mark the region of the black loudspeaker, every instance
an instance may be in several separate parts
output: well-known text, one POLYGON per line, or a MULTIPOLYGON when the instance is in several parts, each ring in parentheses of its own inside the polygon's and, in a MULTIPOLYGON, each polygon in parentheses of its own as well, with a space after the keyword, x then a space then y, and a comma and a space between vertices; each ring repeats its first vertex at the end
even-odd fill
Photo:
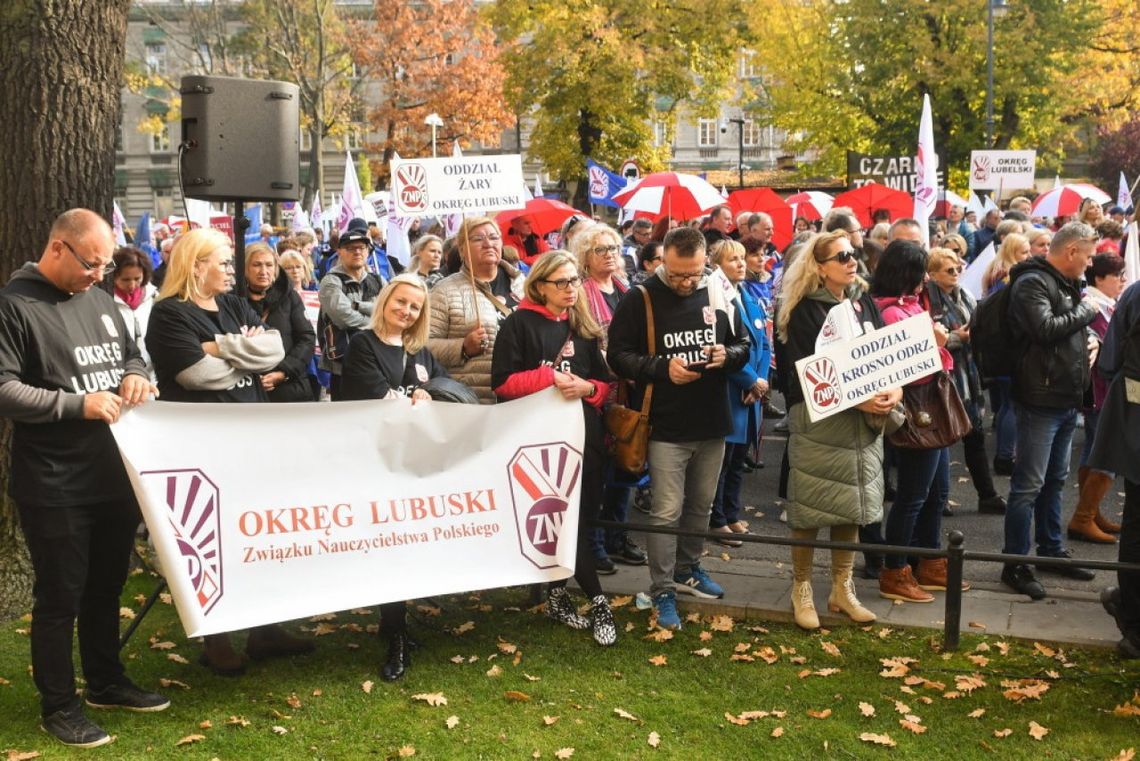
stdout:
POLYGON ((299 90, 297 85, 285 82, 210 76, 186 76, 181 79, 183 151, 181 161, 183 194, 187 197, 213 201, 282 201, 300 199, 299 166, 299 90))

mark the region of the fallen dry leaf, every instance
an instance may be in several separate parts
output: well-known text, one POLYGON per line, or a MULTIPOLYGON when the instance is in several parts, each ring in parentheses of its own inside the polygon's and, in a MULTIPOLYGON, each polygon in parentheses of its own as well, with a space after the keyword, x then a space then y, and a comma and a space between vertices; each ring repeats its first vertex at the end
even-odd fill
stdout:
POLYGON ((37 751, 29 751, 7 750, 6 753, 6 761, 29 761, 40 757, 40 753, 37 751))
POLYGON ((189 664, 188 660, 179 654, 175 653, 168 653, 166 657, 171 661, 182 664, 189 664))
POLYGON ((450 657, 449 661, 456 664, 461 664, 465 663, 467 659, 462 655, 457 654, 457 655, 450 657))
POLYGON ((806 712, 808 716, 813 718, 820 719, 824 719, 829 718, 832 714, 832 710, 829 708, 820 711, 810 710, 806 712))
POLYGON ((664 629, 655 629, 655 630, 646 635, 643 639, 660 643, 670 640, 674 637, 674 633, 672 630, 664 629))
POLYGON ((181 738, 181 739, 176 742, 176 747, 196 743, 205 740, 206 736, 202 734, 191 734, 181 738))
POLYGON ((725 719, 731 723, 738 726, 745 726, 751 722, 743 717, 738 717, 726 711, 724 714, 725 719))
POLYGON ((1003 680, 1002 685, 1005 689, 1003 696, 1010 700, 1020 703, 1027 699, 1039 700, 1044 693, 1050 689, 1050 683, 1041 680, 1025 679, 1023 680, 1003 680))
POLYGON ((623 607, 629 604, 634 600, 633 596, 626 595, 616 597, 611 600, 610 605, 611 608, 618 608, 623 607))
POLYGON ((543 717, 543 722, 545 726, 551 726, 559 720, 560 716, 550 716, 548 715, 543 717))
POLYGON ((518 650, 517 646, 513 644, 500 639, 497 643, 497 649, 504 654, 514 654, 518 650))
POLYGON ((921 734, 927 732, 927 727, 913 721, 905 719, 899 719, 899 725, 915 734, 921 734))
POLYGON ((315 627, 313 628, 312 632, 315 637, 325 636, 330 635, 338 631, 338 627, 336 625, 327 623, 320 623, 315 627))
POLYGON ((520 691, 512 690, 504 692, 504 697, 510 701, 521 702, 529 702, 531 699, 529 695, 520 691))
POLYGON ((980 718, 985 714, 986 710, 985 708, 978 708, 968 714, 968 718, 980 718))
POLYGON ((901 714, 907 714, 911 713, 911 708, 906 704, 900 701, 895 700, 894 705, 895 711, 901 714))
POLYGON ((825 653, 834 657, 841 657, 841 653, 838 647, 833 643, 825 641, 821 641, 821 647, 825 653))
POLYGON ((1054 657, 1056 654, 1055 650, 1039 642, 1034 642, 1034 650, 1044 656, 1050 658, 1054 657))
POLYGON ((457 636, 465 633, 474 629, 476 624, 472 621, 467 621, 459 626, 452 630, 452 633, 457 636))
POLYGON ((970 655, 966 658, 979 667, 984 667, 989 664, 990 659, 985 656, 981 655, 970 655))
POLYGON ((620 718, 640 723, 641 719, 619 707, 614 707, 614 713, 620 718))
POLYGON ((751 649, 752 645, 750 642, 742 642, 736 644, 733 649, 736 653, 748 652, 751 649))
POLYGON ((1122 749, 1117 756, 1113 757, 1110 761, 1132 761, 1135 757, 1135 748, 1129 748, 1127 749, 1122 749))
POLYGON ((524 672, 523 677, 528 681, 533 682, 540 681, 541 677, 531 675, 524 672))
POLYGON ((445 724, 448 729, 452 729, 456 727, 460 722, 459 717, 455 715, 451 715, 445 720, 445 724))
POLYGON ((414 746, 406 745, 399 748, 398 752, 398 756, 402 758, 406 757, 410 757, 416 755, 416 750, 414 746))
POLYGON ((819 669, 811 673, 814 675, 822 677, 827 677, 842 672, 842 669, 838 668, 826 668, 822 669, 819 669))
POLYGON ((1010 643, 1004 642, 998 642, 993 645, 1001 652, 1002 656, 1007 656, 1009 652, 1010 643))
POLYGON ((159 678, 159 685, 165 688, 176 687, 186 690, 190 689, 189 685, 181 681, 167 678, 159 678))
POLYGON ((732 617, 725 615, 717 615, 712 618, 709 624, 709 628, 714 631, 727 632, 731 632, 734 627, 734 620, 732 617))
POLYGON ((710 641, 714 635, 710 631, 706 630, 702 630, 699 635, 700 641, 705 642, 710 641))
POLYGON ((859 710, 864 717, 873 717, 875 714, 875 710, 874 706, 866 702, 860 702, 858 705, 859 710))
POLYGON ((651 657, 648 660, 649 663, 658 667, 667 665, 667 656, 662 654, 651 657))
POLYGON ((866 732, 859 735, 859 739, 865 742, 872 743, 889 747, 895 747, 896 743, 888 734, 878 734, 866 732))
POLYGON ((1007 737, 1012 734, 1012 729, 1007 728, 999 730, 994 730, 993 735, 994 737, 1001 738, 1007 737))
POLYGON ((735 653, 729 656, 731 661, 754 662, 755 659, 750 655, 738 653, 735 653))
POLYGON ((647 744, 651 747, 655 748, 659 747, 660 743, 660 736, 655 730, 649 733, 647 740, 647 744))
POLYGON ((1119 717, 1140 716, 1140 706, 1131 702, 1116 706, 1113 710, 1113 715, 1119 717))
POLYGON ((152 642, 150 645, 151 649, 160 650, 167 650, 172 649, 176 647, 175 643, 168 641, 163 641, 159 642, 152 642))
POLYGON ((496 664, 489 669, 485 672, 487 677, 495 678, 502 674, 502 669, 496 664))
POLYGON ((204 720, 199 723, 199 728, 204 730, 212 728, 212 722, 209 720, 204 720))
POLYGON ((754 710, 752 711, 746 711, 740 714, 740 718, 750 721, 765 718, 771 714, 767 711, 759 710, 754 710))
POLYGON ((271 727, 271 731, 276 734, 280 736, 284 735, 288 733, 288 729, 282 726, 276 725, 271 727))
POLYGON ((301 708, 302 704, 296 693, 292 693, 286 700, 287 705, 294 709, 298 709, 301 708))
POLYGON ((574 753, 574 748, 570 747, 566 747, 557 750, 554 754, 555 758, 562 760, 568 759, 572 757, 574 753))
POLYGON ((962 693, 957 691, 947 691, 941 696, 945 699, 957 699, 962 697, 962 693))
POLYGON ((773 648, 766 646, 755 651, 755 655, 765 661, 769 665, 773 664, 778 661, 779 657, 773 648))
POLYGON ((374 682, 371 680, 367 680, 361 684, 361 688, 366 694, 370 694, 374 686, 374 682))
MULTIPOLYGON (((416 694, 411 696, 412 700, 417 700, 425 702, 429 705, 435 707, 443 705, 447 705, 448 701, 442 692, 435 693, 424 693, 416 694)), ((371 684, 369 681, 365 684, 371 684)))
POLYGON ((235 726, 242 728, 249 726, 252 723, 243 716, 232 715, 226 720, 225 724, 231 726, 235 726))
POLYGON ((120 617, 127 620, 131 620, 135 618, 136 614, 131 608, 127 607, 121 607, 119 613, 120 617))
POLYGON ((709 657, 712 653, 711 649, 707 648, 699 648, 701 649, 690 651, 695 655, 702 657, 709 657))
POLYGON ((978 688, 987 686, 985 682, 979 675, 975 674, 969 676, 961 675, 955 676, 955 686, 957 690, 964 692, 969 693, 978 688))
POLYGON ((770 737, 777 738, 782 737, 784 733, 784 728, 781 726, 777 726, 770 732, 770 737))
POLYGON ((1033 739, 1039 741, 1047 735, 1048 735, 1050 730, 1034 721, 1030 721, 1028 727, 1028 733, 1033 739))

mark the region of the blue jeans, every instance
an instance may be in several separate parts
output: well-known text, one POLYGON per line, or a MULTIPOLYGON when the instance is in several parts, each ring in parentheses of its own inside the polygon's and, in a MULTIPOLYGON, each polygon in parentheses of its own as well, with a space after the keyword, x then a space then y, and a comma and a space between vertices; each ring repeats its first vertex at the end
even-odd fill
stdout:
POLYGON ((1061 527, 1061 499, 1070 464, 1072 438, 1075 430, 1077 409, 1053 409, 1032 407, 1014 403, 1017 420, 1017 452, 1005 519, 1005 553, 1028 554, 1031 548, 1030 526, 1034 523, 1038 555, 1054 555, 1063 549, 1061 527))
MULTIPOLYGON (((939 472, 948 472, 948 448, 923 450, 895 447, 895 457, 898 470, 896 497, 886 519, 885 540, 887 544, 908 547, 938 548, 940 543, 941 518, 943 491, 939 482, 939 472)), ((885 566, 890 569, 902 568, 908 561, 905 555, 888 555, 885 560, 885 566)))
POLYGON ((741 508, 740 496, 744 475, 744 466, 749 444, 745 443, 735 443, 727 442, 725 448, 725 452, 713 502, 710 523, 710 528, 721 528, 735 522, 739 519, 741 508))
POLYGON ((997 380, 992 396, 995 413, 995 457, 1007 460, 1013 460, 1015 453, 1015 446, 1018 442, 1017 432, 1017 422, 1011 392, 1012 381, 1006 378, 997 380))

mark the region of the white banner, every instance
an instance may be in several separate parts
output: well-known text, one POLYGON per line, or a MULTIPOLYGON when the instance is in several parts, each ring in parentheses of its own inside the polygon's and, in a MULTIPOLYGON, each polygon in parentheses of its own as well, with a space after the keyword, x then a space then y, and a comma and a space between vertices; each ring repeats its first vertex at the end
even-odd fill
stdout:
POLYGON ((493 406, 398 400, 278 405, 149 403, 129 412, 112 427, 187 635, 198 636, 392 601, 562 579, 572 575, 575 557, 584 435, 581 403, 564 401, 554 390, 493 406))
POLYGON ((881 392, 904 385, 939 371, 942 367, 930 316, 922 313, 848 341, 831 344, 824 350, 796 362, 795 366, 808 408, 810 421, 815 422, 857 405, 881 392))
POLYGON ((392 160, 390 165, 397 215, 410 217, 437 216, 459 213, 484 213, 524 207, 525 202, 521 155, 488 155, 484 156, 427 158, 392 160))
POLYGON ((970 190, 1000 190, 1029 189, 1034 187, 1036 150, 973 150, 971 154, 969 185, 970 190))

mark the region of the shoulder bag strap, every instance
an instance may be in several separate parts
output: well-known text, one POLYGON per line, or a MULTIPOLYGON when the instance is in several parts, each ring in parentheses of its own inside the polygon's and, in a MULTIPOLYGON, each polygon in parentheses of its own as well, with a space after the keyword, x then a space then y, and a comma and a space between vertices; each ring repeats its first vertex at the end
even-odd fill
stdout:
MULTIPOLYGON (((655 356, 655 329, 654 318, 649 293, 643 284, 636 287, 641 291, 645 304, 648 346, 647 347, 650 356, 655 356)), ((642 417, 648 418, 651 405, 654 383, 648 383, 646 388, 641 407, 640 413, 642 417)))

